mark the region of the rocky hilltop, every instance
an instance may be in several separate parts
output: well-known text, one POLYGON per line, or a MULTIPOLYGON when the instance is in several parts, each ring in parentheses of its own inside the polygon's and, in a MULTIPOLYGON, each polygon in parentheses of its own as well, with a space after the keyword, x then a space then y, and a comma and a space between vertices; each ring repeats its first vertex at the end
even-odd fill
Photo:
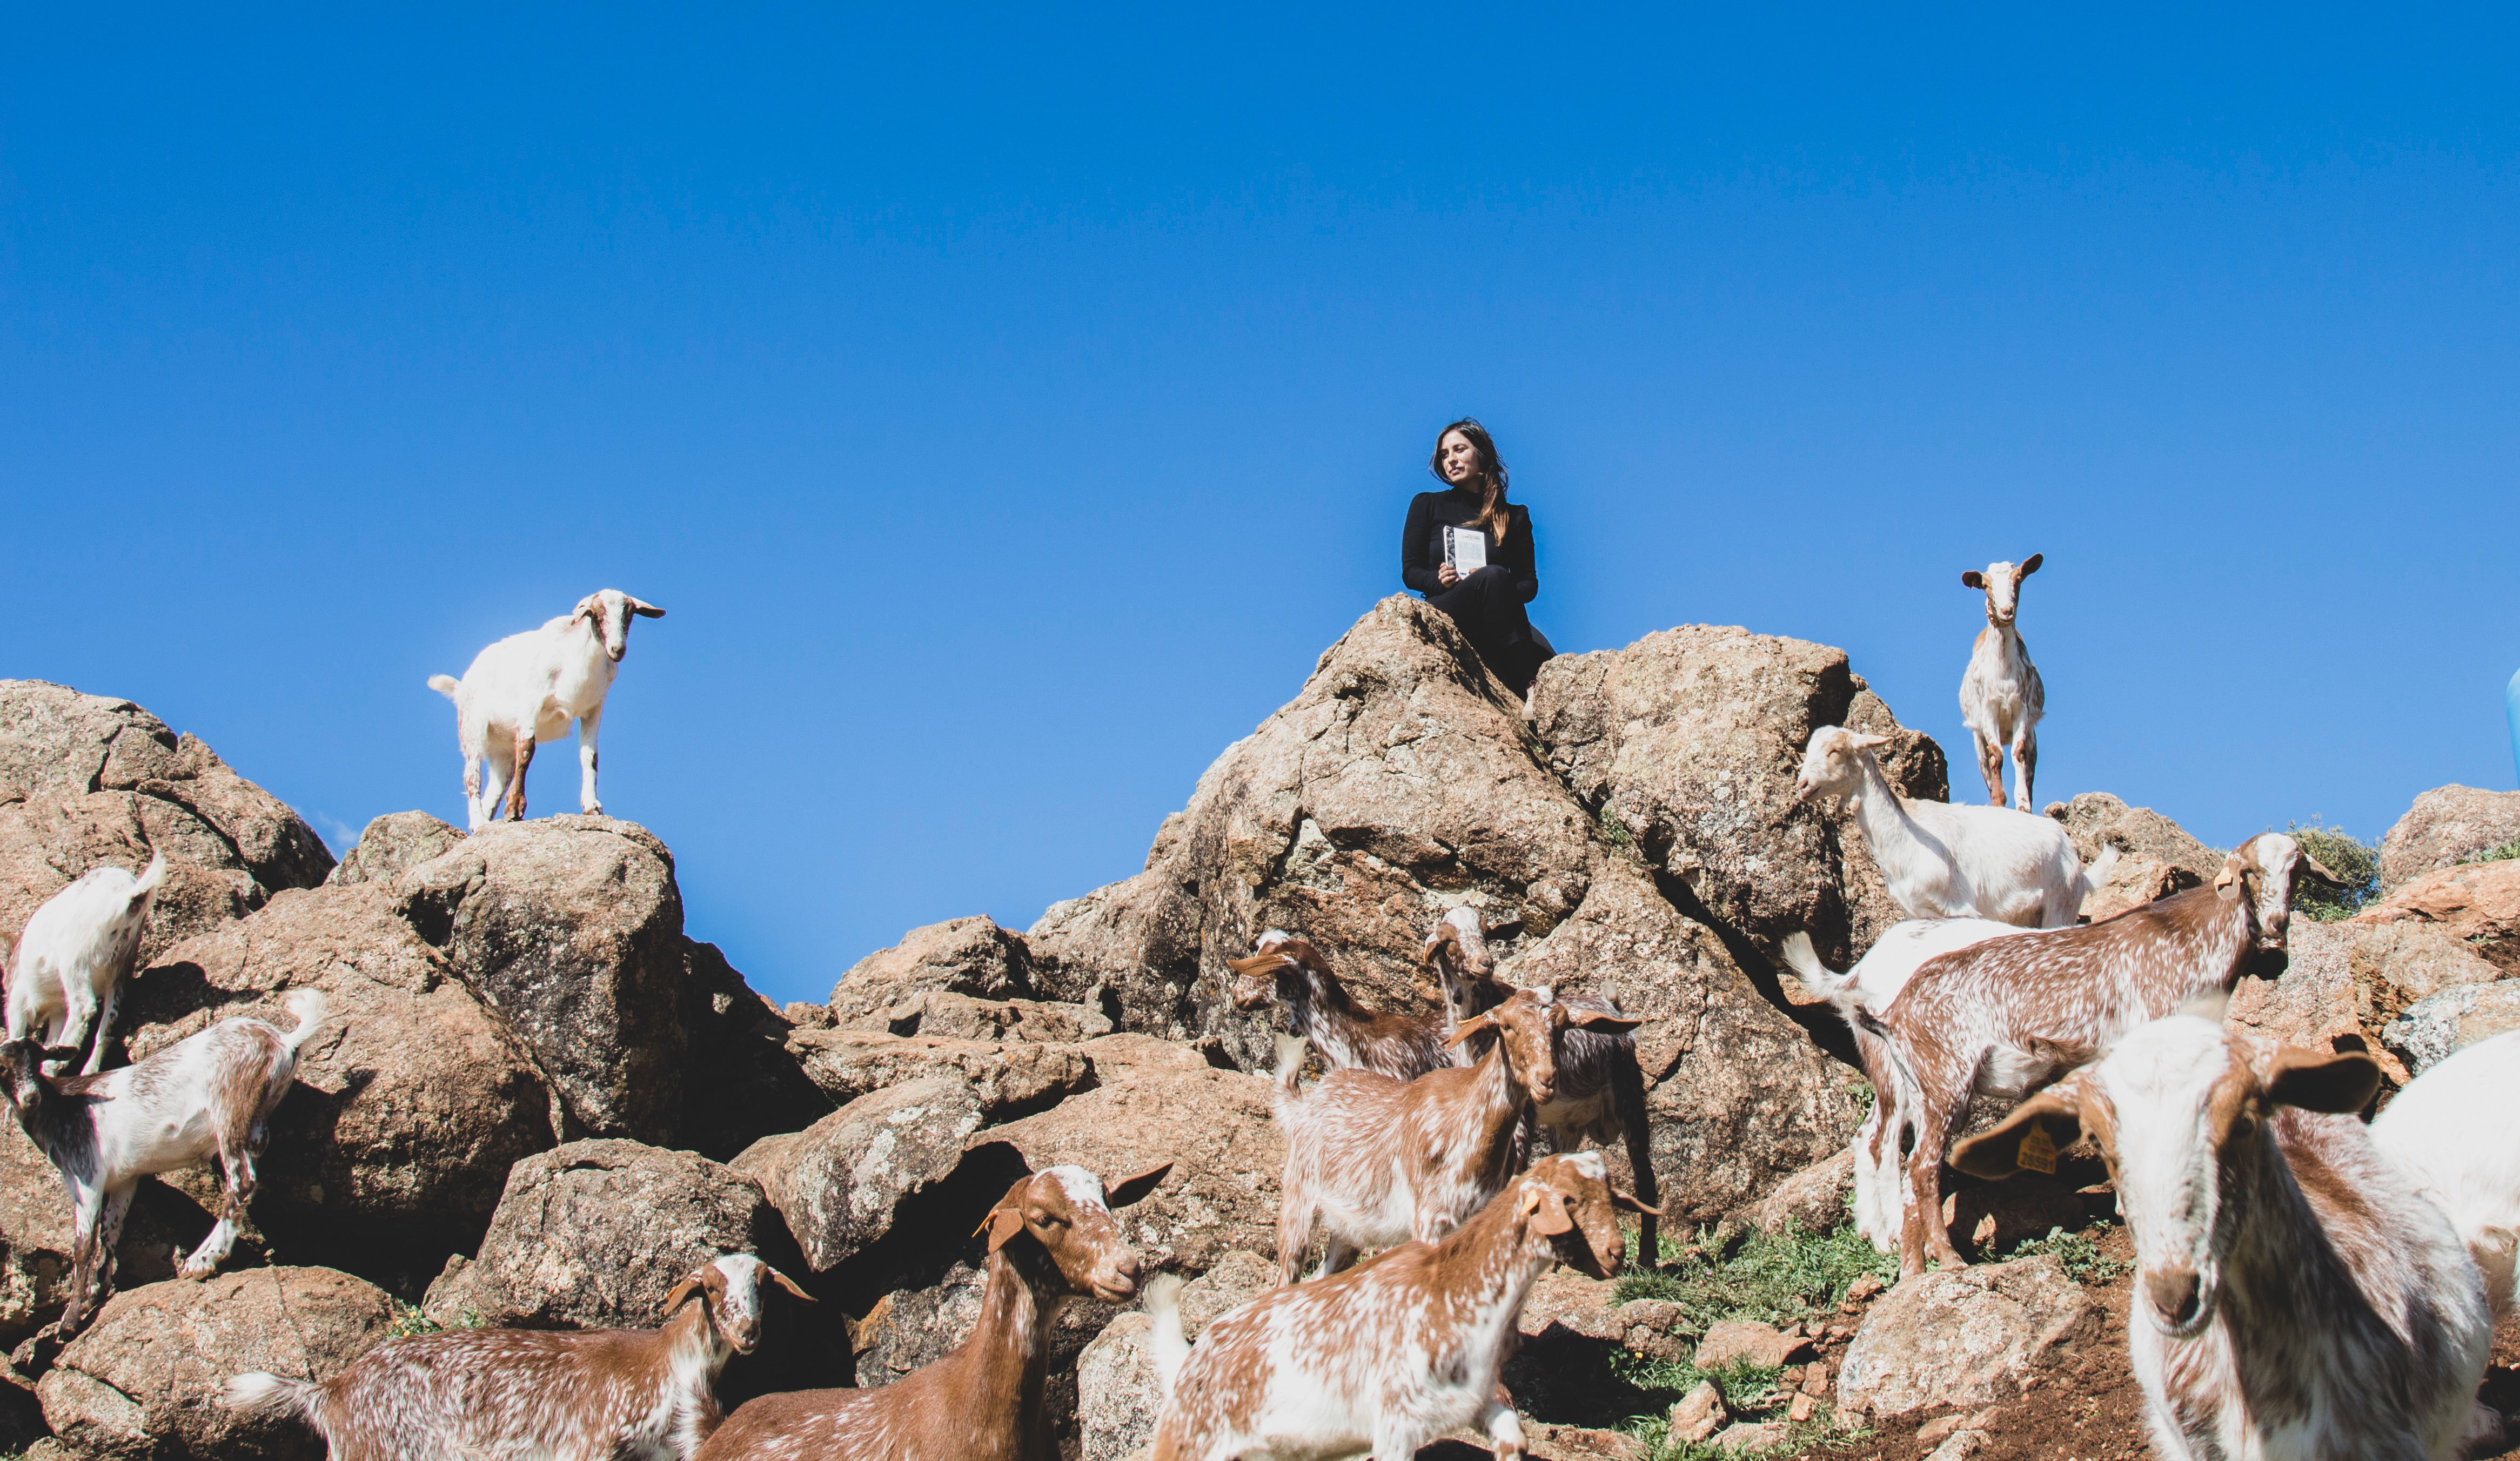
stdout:
MULTIPOLYGON (((1297 696, 1214 761, 1133 877, 1055 905, 1022 933, 975 916, 915 930, 846 971, 827 1003, 773 1007, 711 946, 687 936, 670 850, 635 823, 567 814, 464 835, 418 811, 377 818, 338 865, 293 812, 135 705, 34 682, 0 682, 0 931, 90 867, 170 859, 118 1038, 136 1059, 232 1014, 275 1015, 289 990, 322 988, 333 1011, 275 1119, 249 1241, 210 1283, 174 1281, 169 1254, 209 1229, 207 1170, 145 1182, 118 1249, 117 1294, 66 1348, 44 1341, 67 1270, 68 1206, 43 1155, 0 1122, 0 1344, 16 1347, 0 1395, 0 1444, 48 1457, 316 1458, 322 1446, 300 1427, 241 1419, 216 1403, 233 1371, 326 1377, 382 1336, 450 1326, 646 1326, 676 1280, 714 1254, 753 1252, 802 1280, 820 1304, 777 1301, 761 1349, 729 1365, 723 1398, 813 1385, 888 1384, 958 1343, 979 1303, 974 1221, 1024 1168, 1071 1162, 1110 1175, 1174 1164, 1127 1222, 1148 1259, 1192 1278, 1184 1306, 1192 1328, 1270 1281, 1282 1147, 1267 1102, 1270 1023, 1225 998, 1226 964, 1270 926, 1308 932, 1369 1004, 1423 1008, 1417 950, 1434 915, 1465 901, 1486 911, 1506 981, 1609 993, 1640 1017, 1655 1166, 1676 1236, 1840 1226, 1850 1140, 1867 1099, 1838 1023, 1778 975, 1778 940, 1802 930, 1841 967, 1900 915, 1845 815, 1792 797, 1811 729, 1839 723, 1890 737, 1884 767, 1909 797, 1948 795, 1942 749, 1898 720, 1833 648, 1694 625, 1548 664, 1524 705, 1484 670, 1444 616, 1398 596, 1372 607, 1320 661, 1297 696)), ((1546 1454, 1645 1454, 1618 1423, 1653 1396, 1639 1368, 1743 1353, 1850 1416, 1869 1416, 1891 1455, 1919 1455, 1957 1433, 1999 1443, 2001 1407, 2106 1349, 2108 1294, 2051 1255, 1912 1282, 1865 1308, 1863 1284, 1808 1324, 1737 1323, 1562 1273, 1543 1283, 1510 1380, 1546 1454)), ((2390 837, 2384 896, 2351 923, 2297 926, 2293 969, 2235 1000, 2234 1017, 2301 1040, 2362 1037, 2404 1077, 2483 1031, 2520 1024, 2520 862, 2463 863, 2520 813, 2492 795, 2446 788, 2390 837)), ((1140 1317, 1087 1301, 1060 1319, 1050 1409, 1067 1454, 1105 1461, 1143 1444, 1153 1411, 1140 1317)), ((2051 808, 2089 857, 2118 847, 2118 907, 2204 881, 2221 859, 2161 816, 2094 793, 2051 808)), ((2106 1208, 2068 1184, 1991 1199, 1960 1182, 1955 1217, 1989 1255, 2106 1208)), ((1694 1394, 1666 1421, 1673 1441, 1723 1409, 1694 1394)))

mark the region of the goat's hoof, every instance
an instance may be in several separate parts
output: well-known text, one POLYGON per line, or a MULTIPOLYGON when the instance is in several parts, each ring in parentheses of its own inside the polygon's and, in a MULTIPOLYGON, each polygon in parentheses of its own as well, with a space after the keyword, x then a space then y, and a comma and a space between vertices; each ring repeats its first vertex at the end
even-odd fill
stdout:
POLYGON ((197 1262, 188 1260, 177 1269, 177 1278, 196 1282, 206 1281, 216 1273, 216 1264, 212 1262, 197 1262))

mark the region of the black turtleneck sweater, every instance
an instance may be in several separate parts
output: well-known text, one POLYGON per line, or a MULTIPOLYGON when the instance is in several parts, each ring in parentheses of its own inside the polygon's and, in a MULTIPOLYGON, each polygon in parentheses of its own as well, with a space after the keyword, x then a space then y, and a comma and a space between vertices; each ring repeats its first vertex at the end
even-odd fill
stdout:
MULTIPOLYGON (((1415 495, 1405 523, 1402 549, 1403 576, 1406 586, 1429 597, 1445 591, 1436 574, 1443 562, 1441 526, 1466 526, 1479 512, 1480 494, 1472 490, 1453 488, 1415 495)), ((1496 533, 1488 532, 1487 563, 1504 570, 1511 579, 1519 601, 1527 604, 1537 596, 1537 582, 1531 519, 1527 508, 1513 503, 1509 507, 1510 529, 1503 546, 1496 543, 1496 533)))

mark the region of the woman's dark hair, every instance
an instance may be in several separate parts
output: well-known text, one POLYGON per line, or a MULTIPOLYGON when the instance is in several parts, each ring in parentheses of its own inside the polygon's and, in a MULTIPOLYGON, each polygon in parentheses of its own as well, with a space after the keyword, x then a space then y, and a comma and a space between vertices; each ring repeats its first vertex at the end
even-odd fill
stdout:
POLYGON ((1442 429, 1429 459, 1429 471, 1441 481, 1451 484, 1442 472, 1442 444, 1445 436, 1460 431, 1471 444, 1477 456, 1477 475, 1483 493, 1479 515, 1470 524, 1492 533, 1501 545, 1505 540, 1511 521, 1507 495, 1508 473, 1485 428, 1475 418, 1462 418, 1442 429))

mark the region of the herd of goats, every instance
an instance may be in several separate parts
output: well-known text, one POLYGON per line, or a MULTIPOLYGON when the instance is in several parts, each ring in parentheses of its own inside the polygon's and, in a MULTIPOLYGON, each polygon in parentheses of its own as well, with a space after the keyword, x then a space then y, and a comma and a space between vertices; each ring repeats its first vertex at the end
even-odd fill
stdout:
MULTIPOLYGON (((1839 975, 1797 933, 1780 949, 1799 982, 1844 1016, 1876 1099, 1854 1143, 1857 1228, 1909 1274, 1964 1264, 1941 1219, 1944 1165, 1986 1179, 2056 1170, 2063 1151, 2087 1141, 2105 1162, 2139 1262, 2128 1346, 2163 1456, 2441 1460, 2501 1444, 2503 1418, 2477 1399, 2497 1320, 2511 1308, 2520 1222, 2519 1031, 2472 1046, 2423 1073, 2367 1123, 2381 1073, 2360 1050, 2305 1051, 2226 1027, 2221 1004, 2254 961, 2284 949, 2296 885, 2337 881, 2288 835, 2264 833, 2231 851, 2213 882, 2090 924, 2080 914, 2115 853, 2085 869, 2060 823, 2027 811, 2042 693, 2013 620, 2030 560, 1967 574, 1989 616, 1961 688, 1994 805, 1962 806, 1900 798, 1873 754, 1881 739, 1824 726, 1809 738, 1796 797, 1843 799, 1907 921, 1839 975), (2010 1108, 1993 1128, 1960 1140, 1980 1100, 2010 1108), (2016 764, 2011 806, 1999 774, 2006 748, 2016 764)), ((338 1461, 419 1458, 1041 1458, 1053 1455, 1043 1401, 1053 1318, 1071 1298, 1144 1301, 1163 1401, 1151 1447, 1158 1461, 1372 1456, 1397 1461, 1456 1427, 1474 1427, 1504 1459, 1524 1449, 1512 1397, 1498 1381, 1532 1285, 1556 1262, 1605 1278, 1627 1261, 1623 1213, 1636 1215, 1646 1263, 1661 1252, 1636 1026, 1611 1000, 1501 980, 1475 908, 1436 920, 1421 952, 1443 997, 1423 1013, 1365 1009, 1310 938, 1272 929, 1228 966, 1238 1009, 1282 1012, 1273 1109, 1285 1136, 1276 1287, 1186 1338, 1173 1275, 1148 1275, 1115 1213, 1156 1190, 1169 1165, 1115 1181, 1058 1165, 1017 1181, 984 1216, 986 1285, 974 1333, 945 1357, 889 1386, 766 1394, 722 1417, 713 1389, 724 1363, 759 1344, 771 1288, 811 1298, 754 1256, 720 1256, 675 1287, 653 1331, 462 1331, 386 1339, 329 1380, 237 1375, 227 1402, 310 1423, 338 1461), (1619 1191, 1591 1141, 1624 1146, 1637 1194, 1619 1191)), ((224 1182, 216 1225, 179 1271, 202 1279, 230 1254, 268 1123, 327 1008, 311 989, 288 996, 295 1028, 231 1017, 126 1067, 102 1069, 116 1003, 165 867, 95 868, 28 919, 8 971, 0 1072, 19 1121, 59 1169, 73 1208, 74 1257, 57 1336, 75 1333, 110 1287, 114 1244, 138 1178, 215 1159, 224 1182)), ((547 624, 485 649, 462 681, 432 679, 457 705, 472 823, 520 814, 532 746, 580 722, 584 808, 595 811, 596 727, 633 617, 662 611, 608 589, 547 624)))

